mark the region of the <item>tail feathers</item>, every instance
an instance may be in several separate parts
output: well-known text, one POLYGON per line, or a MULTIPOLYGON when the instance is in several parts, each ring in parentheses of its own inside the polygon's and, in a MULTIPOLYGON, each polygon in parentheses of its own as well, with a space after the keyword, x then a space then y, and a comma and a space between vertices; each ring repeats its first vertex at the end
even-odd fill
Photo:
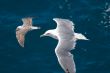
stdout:
POLYGON ((39 27, 32 26, 31 29, 34 29, 32 30, 37 29, 42 29, 39 27))
POLYGON ((74 33, 76 39, 81 40, 90 40, 88 39, 83 35, 80 33, 74 33))

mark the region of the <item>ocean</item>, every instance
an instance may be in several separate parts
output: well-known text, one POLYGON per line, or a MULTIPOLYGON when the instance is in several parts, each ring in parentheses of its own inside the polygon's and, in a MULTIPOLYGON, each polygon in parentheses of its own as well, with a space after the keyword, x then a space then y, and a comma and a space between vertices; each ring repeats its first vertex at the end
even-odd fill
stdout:
POLYGON ((77 41, 76 48, 76 49, 71 51, 71 52, 74 56, 74 58, 76 66, 76 73, 110 73, 110 22, 110 12, 105 12, 105 10, 109 7, 110 3, 110 1, 108 0, 1 0, 0 3, 0 34, 1 32, 0 39, 0 73, 64 73, 57 60, 57 58, 54 51, 56 46, 57 46, 58 41, 52 38, 48 37, 40 38, 40 35, 44 33, 47 30, 56 28, 56 23, 51 19, 56 18, 61 18, 68 19, 74 22, 75 26, 75 32, 84 34, 88 39, 91 39, 88 41, 77 41), (25 39, 25 47, 23 48, 18 44, 15 33, 16 27, 22 25, 22 23, 21 19, 26 17, 34 17, 33 22, 33 26, 38 26, 42 28, 41 30, 34 30, 27 33, 25 39))

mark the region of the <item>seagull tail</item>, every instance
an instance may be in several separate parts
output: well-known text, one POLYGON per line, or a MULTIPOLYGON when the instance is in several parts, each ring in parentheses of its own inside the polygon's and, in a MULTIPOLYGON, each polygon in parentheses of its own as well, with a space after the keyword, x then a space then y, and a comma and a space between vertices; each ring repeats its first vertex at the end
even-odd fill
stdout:
POLYGON ((33 30, 38 29, 42 29, 39 27, 32 26, 31 29, 33 30))
POLYGON ((90 40, 86 38, 83 34, 79 33, 74 33, 76 39, 79 40, 90 40))

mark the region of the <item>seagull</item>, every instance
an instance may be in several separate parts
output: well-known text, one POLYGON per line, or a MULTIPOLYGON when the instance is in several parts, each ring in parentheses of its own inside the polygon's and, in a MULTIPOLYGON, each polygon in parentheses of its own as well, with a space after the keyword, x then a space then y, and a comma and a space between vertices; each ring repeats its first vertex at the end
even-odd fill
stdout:
POLYGON ((58 59, 58 61, 62 68, 65 72, 66 73, 76 73, 76 69, 75 64, 73 57, 73 56, 70 51, 74 49, 75 49, 76 41, 79 40, 90 40, 88 39, 83 35, 80 33, 75 33, 74 30, 74 23, 71 21, 67 19, 57 18, 53 18, 53 19, 57 24, 57 25, 56 29, 52 29, 47 31, 43 34, 39 37, 41 37, 48 36, 58 40, 58 44, 55 49, 55 53, 58 59))
POLYGON ((40 27, 32 26, 32 18, 30 17, 26 18, 22 18, 23 25, 22 26, 18 26, 16 29, 16 37, 18 41, 18 42, 22 48, 23 47, 24 47, 25 36, 28 31, 36 29, 40 29, 40 27))

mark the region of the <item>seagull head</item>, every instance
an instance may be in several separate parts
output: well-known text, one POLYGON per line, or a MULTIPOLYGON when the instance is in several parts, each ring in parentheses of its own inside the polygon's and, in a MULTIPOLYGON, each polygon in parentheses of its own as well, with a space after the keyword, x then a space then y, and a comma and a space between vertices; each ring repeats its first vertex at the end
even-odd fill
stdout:
POLYGON ((49 30, 47 31, 43 34, 39 37, 50 36, 51 38, 52 33, 52 32, 53 31, 49 30))
POLYGON ((18 26, 16 30, 17 31, 21 29, 22 27, 23 26, 18 26))
POLYGON ((22 26, 18 26, 17 28, 22 28, 22 26))

